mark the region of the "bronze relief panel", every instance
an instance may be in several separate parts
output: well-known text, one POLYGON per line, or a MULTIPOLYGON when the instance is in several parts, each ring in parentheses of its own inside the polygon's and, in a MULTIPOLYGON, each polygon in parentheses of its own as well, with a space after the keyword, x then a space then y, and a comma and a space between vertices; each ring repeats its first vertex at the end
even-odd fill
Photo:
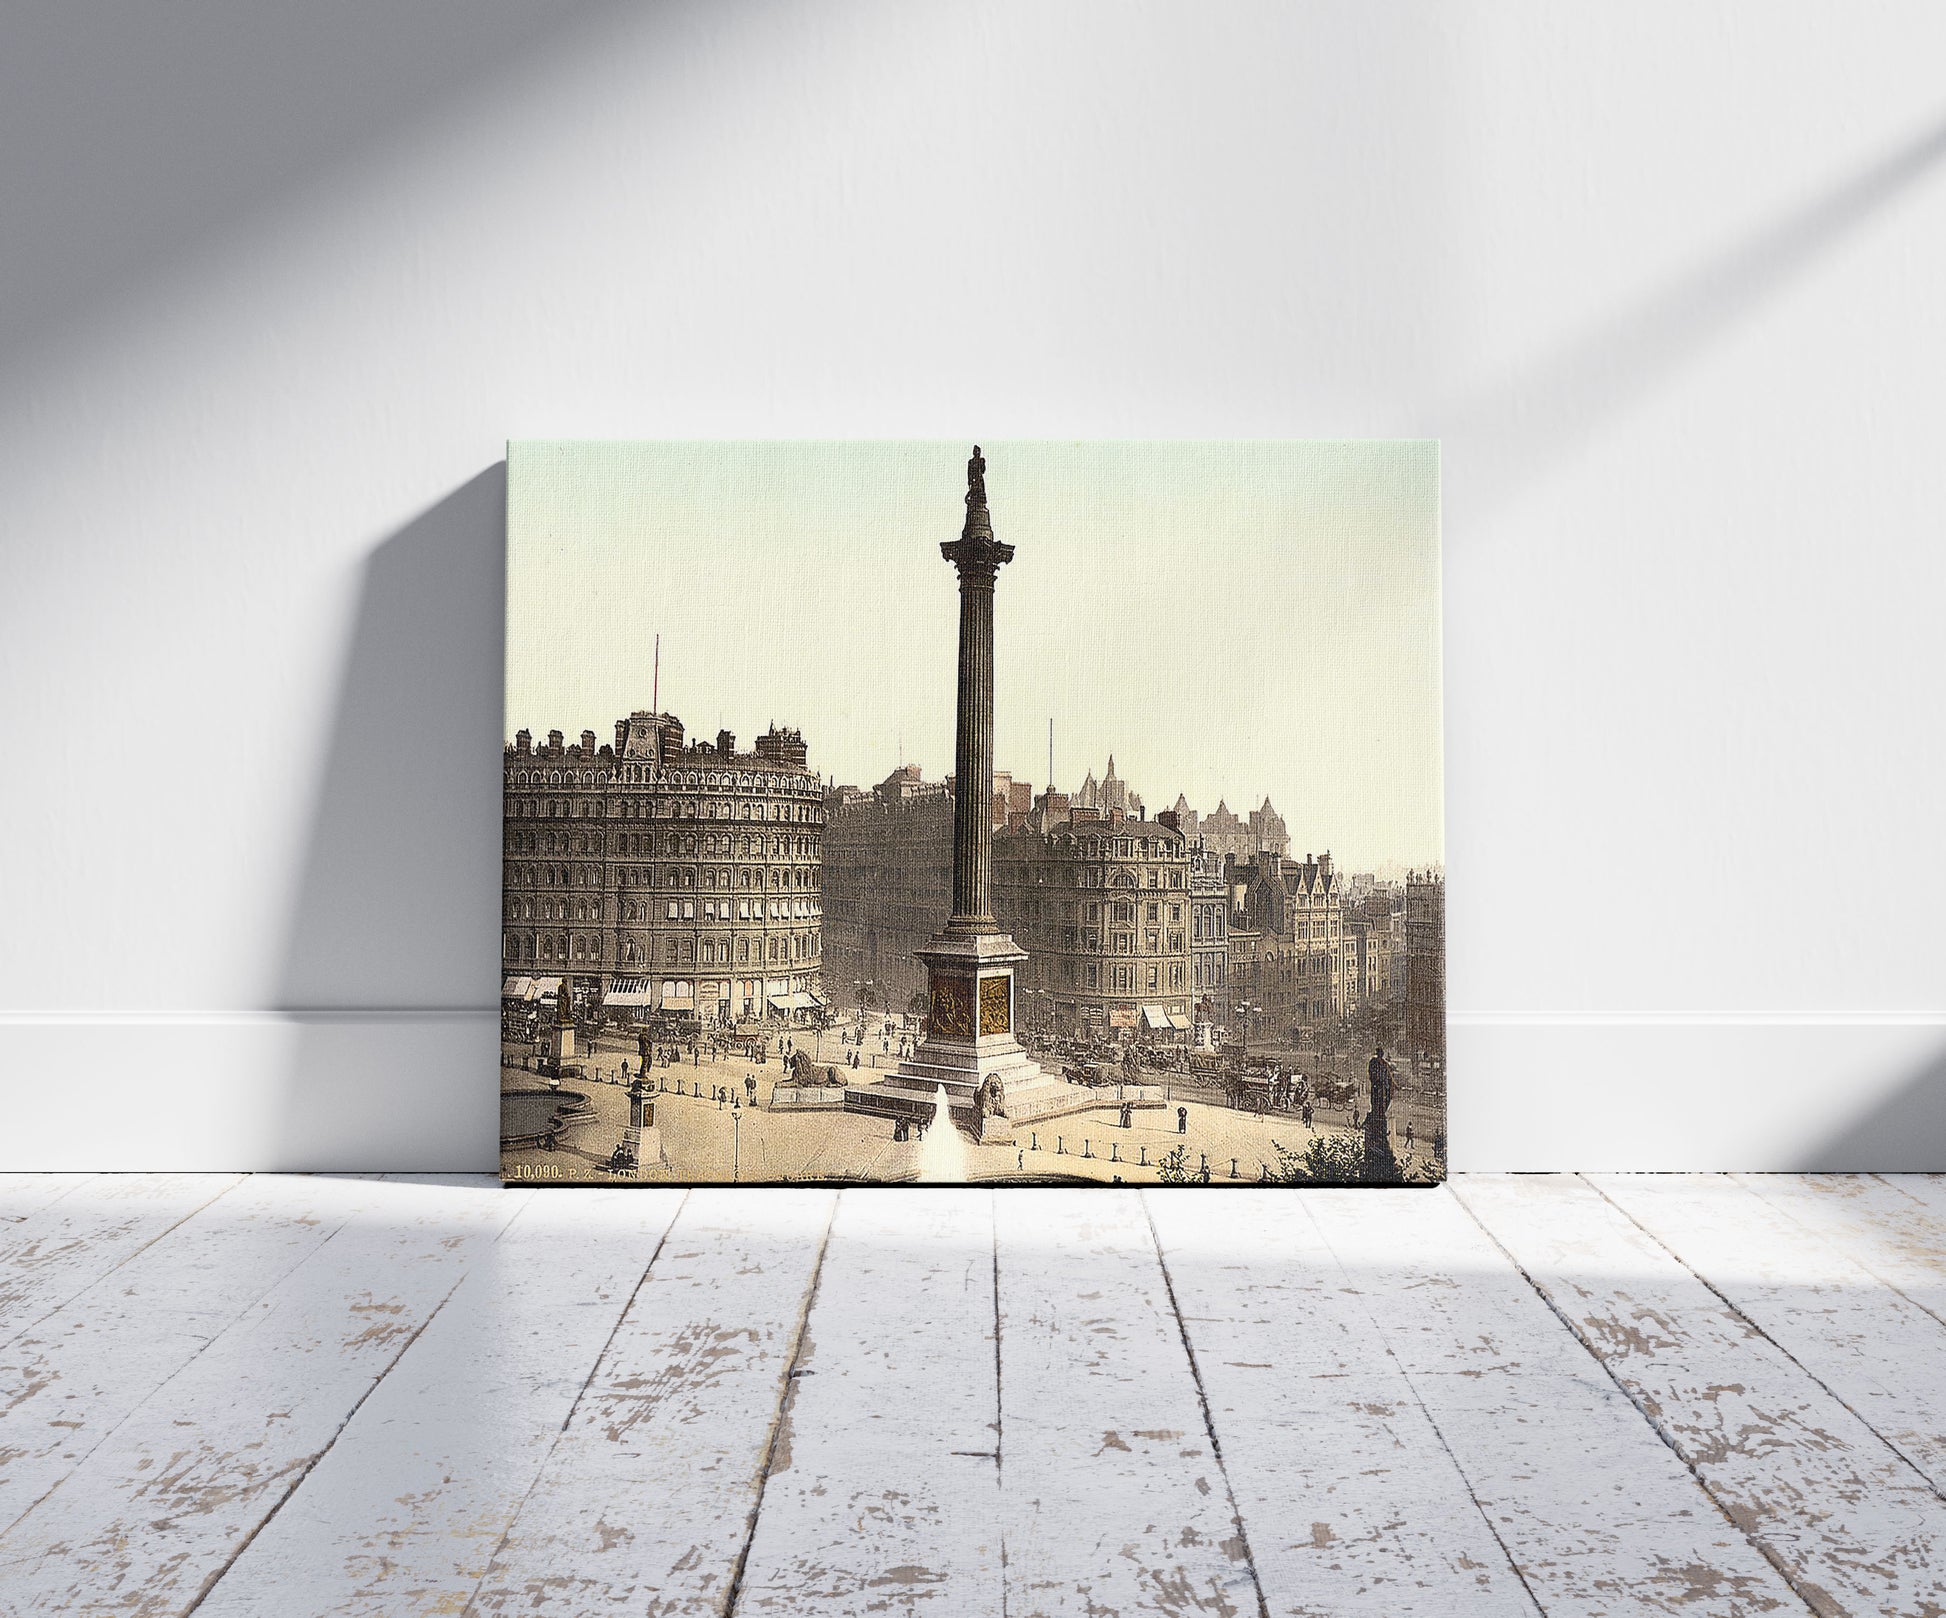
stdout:
POLYGON ((1007 976, 985 979, 980 986, 980 1030, 983 1035, 1004 1034, 1010 1030, 1010 985, 1007 976))
POLYGON ((972 983, 967 979, 935 973, 930 984, 932 1031, 942 1036, 967 1039, 975 1037, 972 983))

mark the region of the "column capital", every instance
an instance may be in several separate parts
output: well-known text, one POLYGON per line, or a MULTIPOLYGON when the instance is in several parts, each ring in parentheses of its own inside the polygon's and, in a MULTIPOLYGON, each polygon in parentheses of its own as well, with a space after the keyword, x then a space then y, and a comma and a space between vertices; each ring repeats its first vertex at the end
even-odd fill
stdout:
POLYGON ((963 583, 973 579, 981 579, 989 583, 993 582, 999 568, 1013 558, 1016 549, 1011 545, 1000 542, 986 535, 964 535, 957 540, 941 543, 941 555, 955 566, 963 583))

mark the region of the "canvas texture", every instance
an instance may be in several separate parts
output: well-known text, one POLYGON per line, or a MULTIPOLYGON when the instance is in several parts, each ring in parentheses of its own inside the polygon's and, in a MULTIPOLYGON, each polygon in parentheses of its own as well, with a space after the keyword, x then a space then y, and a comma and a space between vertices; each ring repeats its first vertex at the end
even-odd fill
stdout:
POLYGON ((501 1082, 503 1177, 521 1184, 1437 1184, 1447 1145, 1437 445, 1420 441, 1074 442, 531 442, 509 446, 501 1082))

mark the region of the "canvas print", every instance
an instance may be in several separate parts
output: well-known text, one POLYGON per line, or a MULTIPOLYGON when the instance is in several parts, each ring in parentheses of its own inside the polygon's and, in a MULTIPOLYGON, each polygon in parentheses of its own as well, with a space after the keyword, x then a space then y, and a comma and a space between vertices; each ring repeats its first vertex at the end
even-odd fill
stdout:
POLYGON ((1446 1146, 1437 445, 1427 442, 558 442, 509 446, 501 1101, 503 1177, 526 1184, 1432 1184, 1444 1177, 1446 1146))

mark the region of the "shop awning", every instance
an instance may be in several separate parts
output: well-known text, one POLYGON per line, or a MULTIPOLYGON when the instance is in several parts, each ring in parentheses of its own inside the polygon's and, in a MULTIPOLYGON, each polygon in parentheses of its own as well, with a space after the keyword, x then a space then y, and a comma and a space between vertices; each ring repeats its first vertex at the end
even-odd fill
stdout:
POLYGON ((1168 1015, 1169 1024, 1172 1029, 1186 1031, 1190 1030, 1192 1026, 1190 1019, 1186 1014, 1171 1011, 1168 1015))
POLYGON ((1160 1006, 1144 1005, 1140 1009, 1144 1028, 1155 1030, 1168 1029, 1171 1025, 1167 1014, 1160 1006))
POLYGON ((829 1004, 828 1000, 816 991, 806 991, 806 997, 808 1004, 814 1007, 825 1007, 829 1004))
POLYGON ((529 980, 528 999, 536 999, 557 997, 562 980, 558 977, 538 977, 529 980))
POLYGON ((502 998, 521 1000, 530 998, 526 992, 531 980, 523 976, 510 976, 503 979, 502 998))
POLYGON ((655 1003, 651 980, 640 977, 619 977, 614 979, 603 997, 605 1006, 622 1008, 651 1007, 655 1003))
POLYGON ((780 1010, 805 1009, 817 1003, 812 995, 801 991, 780 995, 772 995, 768 997, 770 1006, 780 1010))

